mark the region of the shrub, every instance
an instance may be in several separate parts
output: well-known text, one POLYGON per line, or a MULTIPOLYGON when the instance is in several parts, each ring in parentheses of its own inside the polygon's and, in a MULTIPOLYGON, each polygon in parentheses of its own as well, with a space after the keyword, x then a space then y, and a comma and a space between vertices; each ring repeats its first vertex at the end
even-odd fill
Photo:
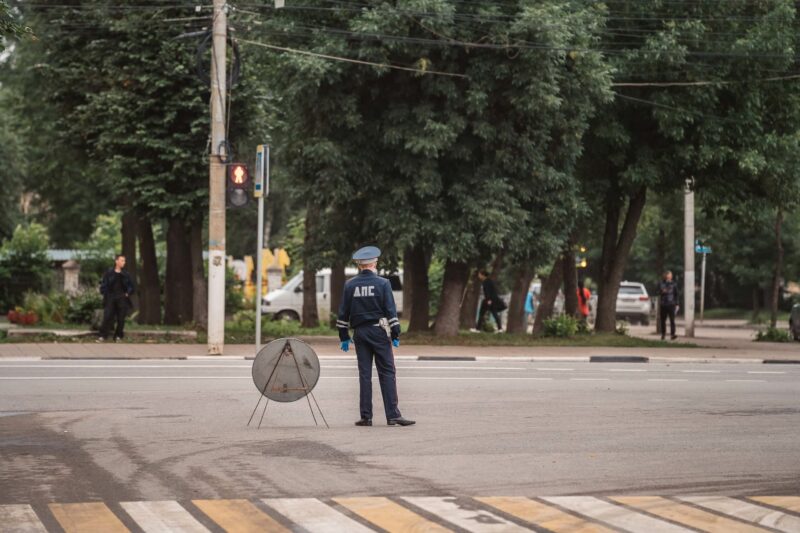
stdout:
POLYGON ((626 336, 629 334, 630 325, 626 320, 621 320, 616 323, 615 333, 619 335, 626 336))
POLYGON ((22 303, 24 295, 27 291, 41 291, 45 289, 51 277, 50 261, 47 256, 49 242, 46 230, 42 225, 33 223, 27 226, 18 225, 11 238, 3 242, 0 248, 0 308, 11 308, 22 303))
POLYGON ((23 306, 26 310, 31 311, 38 315, 39 319, 45 323, 64 323, 69 307, 69 300, 66 294, 58 292, 53 292, 46 294, 27 292, 23 299, 23 306))
POLYGON ((546 319, 544 322, 544 337, 553 337, 566 338, 574 336, 578 332, 579 326, 578 320, 576 318, 566 315, 560 315, 554 318, 546 319))
POLYGON ((765 330, 758 331, 755 338, 755 342, 792 342, 792 338, 789 331, 777 328, 770 327, 765 330))
POLYGON ((79 293, 70 299, 68 309, 65 317, 68 322, 79 324, 92 324, 94 311, 103 308, 102 296, 96 290, 86 290, 79 293))
MULTIPOLYGON (((234 271, 230 267, 226 267, 225 283, 226 287, 225 294, 225 310, 226 314, 236 314, 245 308, 245 304, 243 288, 243 283, 237 279, 234 271)), ((255 316, 255 310, 251 313, 255 316)), ((254 318, 251 320, 254 322, 254 318)))

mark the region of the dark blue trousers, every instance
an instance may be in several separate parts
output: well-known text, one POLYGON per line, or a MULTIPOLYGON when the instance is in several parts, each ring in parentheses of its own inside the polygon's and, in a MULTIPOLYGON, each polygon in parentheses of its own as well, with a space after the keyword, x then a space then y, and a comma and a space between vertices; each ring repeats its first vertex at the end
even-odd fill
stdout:
POLYGON ((359 371, 360 397, 360 408, 361 418, 372 419, 372 362, 374 358, 378 373, 385 412, 387 420, 402 417, 398 408, 398 399, 396 383, 396 374, 392 349, 390 340, 383 328, 376 325, 366 325, 355 328, 354 339, 359 371))

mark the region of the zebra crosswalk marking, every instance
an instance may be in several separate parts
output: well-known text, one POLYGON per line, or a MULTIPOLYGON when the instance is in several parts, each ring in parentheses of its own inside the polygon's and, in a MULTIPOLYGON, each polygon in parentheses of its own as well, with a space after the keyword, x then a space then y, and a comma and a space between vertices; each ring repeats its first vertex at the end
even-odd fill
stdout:
POLYGON ((32 507, 26 504, 15 504, 11 505, 0 505, 0 533, 46 533, 46 529, 41 523, 32 507))
POLYGON ((123 508, 146 533, 180 532, 185 533, 208 533, 208 529, 201 524, 176 501, 153 501, 151 502, 124 502, 120 504, 123 508))
POLYGON ((685 496, 678 499, 719 512, 787 533, 795 533, 800 532, 800 518, 776 510, 733 498, 718 496, 685 496))
POLYGON ((543 527, 555 533, 614 533, 612 530, 600 525, 577 517, 560 510, 525 497, 477 497, 476 500, 500 510, 510 515, 529 523, 543 527))
POLYGON ((566 496, 562 497, 552 497, 542 498, 546 501, 609 524, 617 528, 632 531, 640 531, 650 533, 689 533, 689 529, 638 513, 632 511, 623 507, 606 502, 594 497, 566 496))
POLYGON ((391 533, 399 532, 420 532, 445 533, 452 531, 439 525, 384 497, 354 497, 352 498, 333 498, 334 501, 370 522, 391 533))
POLYGON ((83 533, 93 531, 108 533, 126 533, 130 531, 103 502, 93 502, 91 503, 82 503, 62 504, 54 503, 49 505, 50 510, 66 533, 83 533))
POLYGON ((195 505, 215 522, 229 533, 286 533, 290 531, 244 498, 231 500, 192 500, 195 505))
POLYGON ((362 525, 315 498, 278 498, 261 500, 294 523, 302 527, 310 533, 339 533, 345 531, 349 533, 371 533, 372 530, 362 525))
POLYGON ((756 496, 754 497, 750 497, 750 499, 773 506, 783 508, 795 513, 800 513, 800 497, 794 496, 756 496))
POLYGON ((528 529, 517 525, 493 513, 475 508, 474 504, 466 506, 461 505, 456 498, 450 497, 439 498, 435 497, 405 497, 404 500, 473 533, 511 533, 529 531, 528 529))
POLYGON ((0 504, 0 533, 44 533, 49 526, 67 533, 128 533, 126 524, 143 533, 167 532, 210 533, 207 528, 235 533, 287 533, 292 530, 307 533, 368 533, 374 529, 392 533, 426 532, 447 533, 454 529, 471 533, 502 533, 545 529, 552 533, 612 533, 619 531, 634 533, 682 533, 690 531, 712 533, 762 533, 766 531, 800 533, 800 498, 795 496, 758 496, 735 498, 716 496, 639 496, 609 495, 602 498, 585 496, 538 497, 419 497, 336 497, 333 501, 313 498, 266 498, 258 501, 242 499, 220 500, 194 500, 192 504, 173 501, 120 502, 118 506, 102 503, 0 504))
POLYGON ((657 496, 623 496, 619 497, 610 497, 611 500, 649 513, 709 533, 768 533, 768 530, 755 526, 746 524, 705 511, 701 510, 657 496))

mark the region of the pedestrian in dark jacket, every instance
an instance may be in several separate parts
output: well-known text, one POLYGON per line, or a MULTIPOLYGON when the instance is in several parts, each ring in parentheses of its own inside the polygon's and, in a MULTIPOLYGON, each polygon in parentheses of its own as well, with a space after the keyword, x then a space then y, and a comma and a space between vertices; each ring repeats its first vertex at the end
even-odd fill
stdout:
POLYGON ((131 306, 130 297, 135 291, 135 284, 130 274, 124 268, 126 261, 125 256, 120 254, 115 257, 115 263, 114 267, 105 272, 101 280, 100 291, 103 296, 104 310, 104 315, 99 335, 98 342, 103 342, 108 336, 111 325, 116 322, 114 337, 115 342, 123 338, 125 319, 128 311, 131 306))
POLYGON ((665 339, 667 316, 670 320, 671 336, 673 340, 677 338, 676 332, 675 319, 676 313, 679 308, 678 304, 679 298, 677 283, 673 279, 672 271, 666 271, 663 275, 663 279, 659 284, 660 312, 661 340, 665 339))
POLYGON ((489 273, 485 270, 480 270, 478 277, 482 284, 483 299, 480 306, 479 315, 476 325, 471 331, 478 332, 482 330, 483 323, 487 312, 491 313, 497 325, 497 333, 504 332, 499 312, 505 310, 507 306, 504 301, 500 298, 493 280, 489 277, 489 273))

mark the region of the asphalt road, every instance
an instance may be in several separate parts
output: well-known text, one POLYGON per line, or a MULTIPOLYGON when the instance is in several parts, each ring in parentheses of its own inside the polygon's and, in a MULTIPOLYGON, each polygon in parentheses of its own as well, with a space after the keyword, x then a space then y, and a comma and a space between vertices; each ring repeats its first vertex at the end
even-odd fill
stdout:
POLYGON ((0 504, 62 502, 214 499, 219 498, 331 498, 341 496, 465 496, 500 495, 553 496, 574 494, 745 495, 800 494, 800 366, 740 364, 616 364, 496 362, 398 362, 400 409, 418 425, 406 428, 385 426, 377 379, 375 385, 375 427, 356 428, 358 384, 354 360, 322 361, 322 377, 314 392, 331 429, 314 425, 307 403, 270 404, 261 429, 246 425, 259 395, 250 379, 250 361, 0 361, 0 504))

